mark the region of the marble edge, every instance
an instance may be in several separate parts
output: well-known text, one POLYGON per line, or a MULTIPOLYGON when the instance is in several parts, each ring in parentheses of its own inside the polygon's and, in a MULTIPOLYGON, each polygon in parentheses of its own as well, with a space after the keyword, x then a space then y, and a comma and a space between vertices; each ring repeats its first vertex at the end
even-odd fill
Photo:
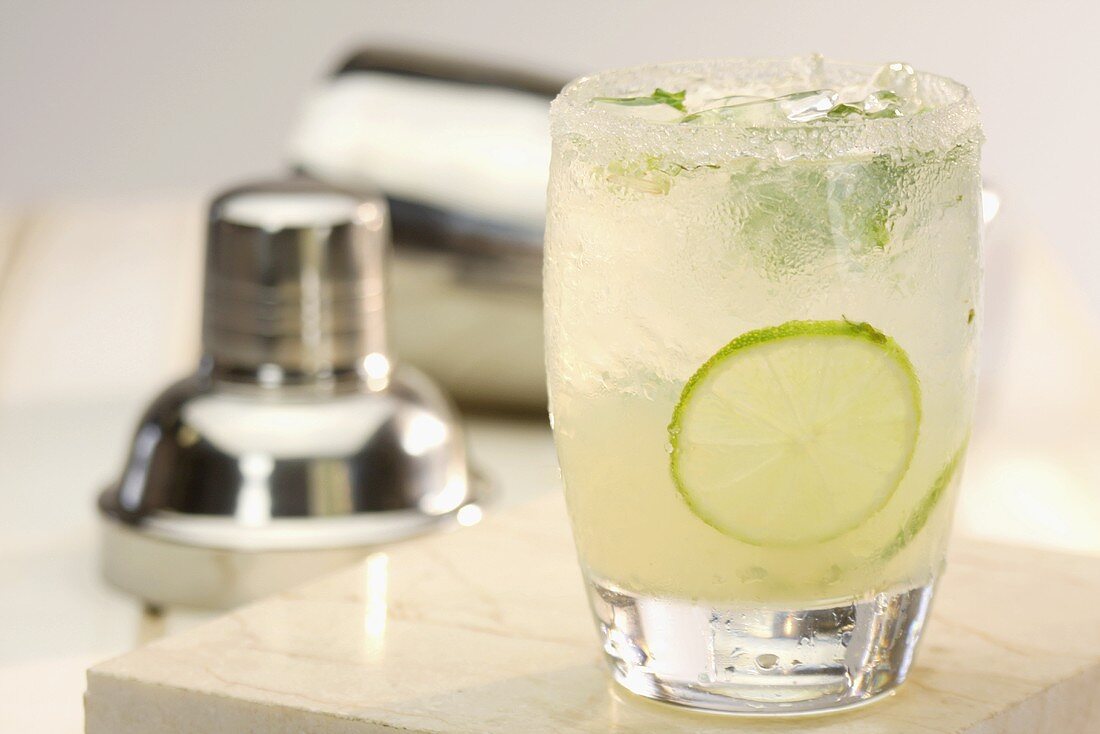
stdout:
MULTIPOLYGON (((226 611, 214 618, 177 633, 156 639, 96 663, 87 670, 88 676, 103 674, 112 675, 126 670, 124 662, 150 648, 156 648, 167 641, 202 635, 234 617, 248 614, 251 610, 289 598, 297 598, 310 595, 311 591, 339 585, 343 576, 352 579, 360 576, 367 561, 361 560, 343 568, 323 574, 309 581, 226 611)), ((550 493, 528 503, 495 511, 476 526, 412 538, 386 546, 384 550, 390 557, 419 552, 423 549, 447 543, 449 539, 459 534, 467 536, 510 533, 517 523, 538 520, 548 510, 564 503, 560 493, 550 493)))
POLYGON ((139 679, 134 676, 88 670, 88 687, 84 694, 85 731, 118 734, 167 734, 178 731, 174 724, 180 722, 201 723, 194 720, 196 711, 211 724, 209 731, 254 731, 258 725, 274 725, 293 719, 293 731, 304 734, 390 734, 396 731, 429 734, 429 729, 414 729, 349 715, 267 701, 253 700, 205 689, 196 689, 139 679), (157 727, 156 722, 171 722, 169 728, 157 727), (265 720, 257 719, 258 712, 265 720))
MULTIPOLYGON (((344 568, 324 574, 307 582, 238 607, 186 630, 154 640, 96 663, 87 669, 88 676, 103 674, 111 675, 128 670, 124 663, 151 648, 156 648, 168 640, 177 640, 200 635, 225 623, 228 619, 286 598, 308 596, 312 590, 339 585, 343 576, 351 579, 359 577, 366 561, 359 561, 344 568)), ((1004 561, 1007 554, 1017 558, 1022 557, 1056 567, 1058 571, 1072 575, 1079 571, 1091 577, 1100 566, 1100 557, 1082 553, 1074 553, 1041 547, 1000 543, 984 539, 965 537, 952 537, 948 551, 948 565, 963 564, 976 566, 991 559, 1004 561)), ((446 542, 457 533, 469 536, 513 532, 517 521, 528 522, 539 519, 559 505, 564 505, 563 498, 559 493, 551 493, 525 504, 497 511, 473 528, 409 539, 387 547, 386 552, 392 555, 412 553, 446 542)), ((1100 654, 1095 661, 1100 663, 1100 654)))
POLYGON ((967 727, 961 734, 1007 734, 1053 732, 1060 734, 1093 734, 1100 723, 1100 660, 1087 664, 1074 673, 1040 688, 1013 702, 1008 703, 989 716, 967 727))
MULTIPOLYGON (((353 717, 263 698, 223 692, 206 686, 173 680, 171 674, 157 678, 140 674, 140 667, 148 662, 147 650, 155 650, 170 640, 174 642, 202 636, 240 615, 248 616, 250 610, 291 598, 320 593, 358 577, 365 562, 361 562, 237 609, 195 627, 98 663, 88 669, 85 702, 90 721, 97 708, 120 712, 129 706, 156 712, 160 699, 186 697, 192 704, 221 711, 226 720, 255 723, 257 715, 272 716, 307 714, 329 723, 317 732, 341 731, 332 727, 335 722, 351 722, 360 733, 366 725, 379 732, 406 731, 428 732, 434 730, 388 724, 378 718, 386 712, 362 707, 353 717), (154 701, 146 701, 149 691, 157 691, 154 701)), ((950 554, 954 564, 976 570, 993 563, 997 573, 1012 573, 1021 562, 1037 574, 1060 578, 1073 585, 1095 583, 1100 557, 1015 545, 1006 545, 979 539, 953 538, 950 554)), ((1100 690, 1100 653, 1093 651, 1042 684, 1033 684, 1009 697, 985 718, 960 730, 977 734, 998 734, 1022 730, 1002 728, 998 722, 1015 722, 1013 711, 1042 722, 1049 715, 1068 716, 1067 708, 1073 697, 1063 691, 1100 690)), ((559 495, 555 494, 494 514, 478 527, 458 531, 469 539, 497 534, 514 534, 518 527, 539 519, 562 503, 559 495)), ((392 554, 416 554, 427 548, 446 546, 453 534, 414 539, 386 550, 392 554)), ((1083 722, 1100 721, 1100 713, 1085 712, 1083 722)), ((94 731, 117 731, 109 726, 94 731)), ((1088 729, 1065 729, 1084 732, 1088 729)))

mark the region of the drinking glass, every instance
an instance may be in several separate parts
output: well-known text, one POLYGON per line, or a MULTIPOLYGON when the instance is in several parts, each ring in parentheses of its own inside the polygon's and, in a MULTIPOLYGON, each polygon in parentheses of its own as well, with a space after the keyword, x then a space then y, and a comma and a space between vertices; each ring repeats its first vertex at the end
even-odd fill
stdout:
POLYGON ((903 682, 912 664, 944 555, 974 404, 981 306, 979 153, 982 139, 977 108, 964 85, 896 63, 881 67, 811 58, 716 60, 615 70, 575 80, 554 101, 551 117, 553 143, 544 268, 547 361, 552 422, 577 549, 606 658, 615 680, 636 694, 702 709, 749 714, 805 713, 854 706, 880 697, 903 682))

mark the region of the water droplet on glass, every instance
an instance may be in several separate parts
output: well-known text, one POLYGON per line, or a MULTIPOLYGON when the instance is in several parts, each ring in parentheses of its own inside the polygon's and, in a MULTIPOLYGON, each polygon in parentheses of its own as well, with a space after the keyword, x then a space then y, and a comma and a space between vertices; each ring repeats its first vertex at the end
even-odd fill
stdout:
POLYGON ((757 655, 755 659, 756 666, 762 670, 769 670, 775 668, 778 663, 778 656, 769 653, 757 655))

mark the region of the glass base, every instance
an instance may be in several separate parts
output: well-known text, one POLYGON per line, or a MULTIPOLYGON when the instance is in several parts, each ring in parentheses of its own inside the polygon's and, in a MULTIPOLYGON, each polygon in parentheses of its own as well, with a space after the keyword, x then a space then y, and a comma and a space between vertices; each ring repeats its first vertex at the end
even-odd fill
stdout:
POLYGON ((804 609, 710 604, 639 595, 590 579, 589 598, 599 626, 605 653, 616 682, 640 696, 703 710, 742 715, 780 715, 809 714, 860 706, 885 695, 906 679, 932 598, 932 585, 879 594, 870 599, 834 606, 810 606, 804 609))

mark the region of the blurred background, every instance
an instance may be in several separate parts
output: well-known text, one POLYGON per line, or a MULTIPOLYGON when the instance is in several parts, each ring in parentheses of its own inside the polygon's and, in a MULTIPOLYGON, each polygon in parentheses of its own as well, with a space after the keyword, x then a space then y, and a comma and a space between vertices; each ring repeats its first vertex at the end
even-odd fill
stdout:
MULTIPOLYGON (((83 666, 134 643, 139 611, 103 587, 96 572, 93 497, 120 469, 134 420, 144 403, 163 385, 193 368, 198 350, 205 206, 212 193, 242 179, 281 172, 302 159, 302 142, 335 71, 361 48, 398 48, 525 70, 546 85, 605 67, 713 56, 785 56, 818 52, 835 59, 901 61, 969 84, 982 109, 986 134, 983 172, 1002 205, 987 239, 987 311, 982 396, 958 520, 962 533, 1089 554, 1100 553, 1100 380, 1100 249, 1092 219, 1100 155, 1090 123, 1100 117, 1094 44, 1100 9, 1087 0, 890 3, 867 1, 554 2, 362 0, 258 1, 0 0, 0 585, 5 589, 0 620, 0 682, 39 681, 42 695, 80 696, 83 666), (68 612, 83 609, 75 627, 68 612), (23 634, 31 620, 40 633, 23 634)), ((538 229, 518 199, 510 218, 507 178, 499 196, 471 204, 479 217, 499 203, 506 236, 528 248, 459 313, 440 307, 465 296, 453 262, 440 272, 412 277, 408 261, 398 261, 397 346, 481 416, 481 450, 515 473, 553 474, 553 453, 510 454, 513 437, 543 430, 537 267, 538 229), (436 318, 442 322, 430 335, 420 330, 436 318), (496 335, 476 350, 486 329, 496 335), (431 280, 430 296, 415 289, 431 280)), ((544 141, 545 99, 536 96, 535 115, 518 115, 523 134, 544 141)), ((539 191, 538 143, 522 179, 539 191)), ((462 191, 453 170, 440 170, 435 189, 462 191)), ((79 717, 78 707, 59 708, 59 731, 79 717)), ((32 721, 0 705, 0 723, 32 721)), ((535 480, 513 491, 517 501, 547 483, 535 480)))

